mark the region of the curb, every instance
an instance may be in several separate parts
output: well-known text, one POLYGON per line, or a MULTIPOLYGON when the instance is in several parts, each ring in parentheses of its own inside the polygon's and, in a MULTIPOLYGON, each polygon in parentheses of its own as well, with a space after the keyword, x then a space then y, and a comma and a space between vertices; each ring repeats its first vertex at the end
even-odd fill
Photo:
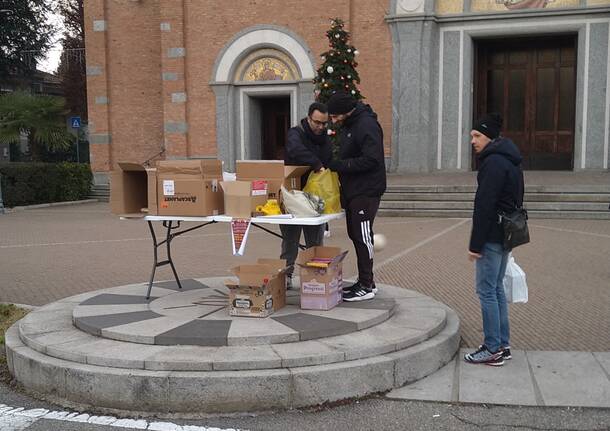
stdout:
POLYGON ((50 207, 61 206, 76 205, 90 203, 95 203, 100 201, 97 199, 86 199, 84 200, 72 201, 58 202, 39 204, 24 206, 18 206, 10 208, 5 208, 7 213, 28 210, 33 209, 37 209, 50 207))

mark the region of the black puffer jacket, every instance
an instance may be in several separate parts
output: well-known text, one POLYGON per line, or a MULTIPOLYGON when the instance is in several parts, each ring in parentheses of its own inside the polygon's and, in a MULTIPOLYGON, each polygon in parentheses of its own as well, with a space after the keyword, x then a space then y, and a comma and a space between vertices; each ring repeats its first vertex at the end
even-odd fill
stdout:
MULTIPOLYGON (((327 167, 332 155, 331 145, 328 141, 326 131, 321 135, 314 134, 309 125, 305 117, 301 122, 300 126, 292 127, 288 132, 284 159, 285 165, 300 166, 310 166, 312 170, 316 171, 323 167, 327 167)), ((302 186, 306 186, 305 185, 309 172, 301 177, 302 186)))
POLYGON ((369 106, 358 102, 354 111, 345 121, 339 133, 340 150, 338 160, 334 160, 329 167, 339 173, 342 203, 344 205, 356 196, 380 197, 386 191, 386 176, 382 129, 377 120, 377 116, 369 106))
POLYGON ((472 229, 469 250, 473 252, 480 253, 484 244, 488 242, 503 243, 503 231, 497 215, 501 212, 509 212, 517 206, 522 206, 524 189, 523 176, 521 165, 522 158, 516 145, 509 139, 501 137, 489 143, 479 155, 478 157, 481 162, 477 177, 478 186, 475 198, 472 229))

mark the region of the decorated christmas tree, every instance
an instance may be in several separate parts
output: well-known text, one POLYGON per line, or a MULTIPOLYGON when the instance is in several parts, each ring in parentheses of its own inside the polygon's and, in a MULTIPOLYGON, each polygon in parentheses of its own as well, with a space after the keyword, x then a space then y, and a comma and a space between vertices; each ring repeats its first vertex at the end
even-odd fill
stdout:
POLYGON ((356 68, 358 64, 356 60, 358 53, 355 47, 349 44, 350 34, 344 30, 344 23, 340 18, 336 18, 331 21, 331 27, 326 33, 329 43, 330 49, 321 55, 322 63, 317 71, 317 75, 314 81, 316 85, 317 100, 323 103, 327 102, 333 93, 337 91, 343 91, 352 95, 354 99, 359 100, 364 98, 358 89, 356 84, 360 84, 360 79, 356 68))

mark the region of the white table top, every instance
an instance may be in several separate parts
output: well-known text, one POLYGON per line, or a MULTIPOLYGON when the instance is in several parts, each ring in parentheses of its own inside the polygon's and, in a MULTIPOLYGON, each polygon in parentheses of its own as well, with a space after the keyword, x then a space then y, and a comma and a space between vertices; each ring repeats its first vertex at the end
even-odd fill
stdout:
MULTIPOLYGON (((304 217, 292 218, 268 216, 262 216, 249 218, 252 223, 263 224, 306 225, 320 225, 330 221, 340 219, 345 217, 344 211, 339 213, 321 215, 317 217, 304 217)), ((173 221, 196 222, 209 222, 213 221, 220 222, 231 222, 233 217, 225 215, 195 217, 183 216, 150 216, 139 217, 139 219, 143 219, 147 221, 173 221)), ((121 217, 121 219, 134 219, 130 217, 121 217)))

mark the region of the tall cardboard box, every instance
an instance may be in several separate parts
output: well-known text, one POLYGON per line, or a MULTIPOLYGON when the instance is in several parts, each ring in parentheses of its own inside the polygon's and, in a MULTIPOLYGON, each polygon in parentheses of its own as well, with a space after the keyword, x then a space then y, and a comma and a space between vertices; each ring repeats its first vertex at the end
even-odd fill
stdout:
POLYGON ((228 281, 224 283, 230 289, 229 298, 229 315, 234 316, 257 317, 266 317, 286 305, 286 288, 285 267, 286 261, 281 259, 258 259, 256 264, 243 265, 233 268, 232 272, 238 277, 238 282, 228 281))
POLYGON ((302 186, 300 180, 301 176, 308 172, 311 168, 307 166, 286 166, 282 160, 238 160, 236 163, 236 179, 242 181, 252 181, 255 192, 262 194, 266 193, 267 199, 276 199, 280 200, 280 191, 282 184, 288 190, 300 190, 302 186))
POLYGON ((148 168, 136 163, 124 162, 119 162, 117 169, 113 170, 111 174, 110 187, 110 200, 111 212, 114 214, 133 217, 134 216, 157 215, 157 193, 156 168, 148 168))
POLYGON ((172 215, 181 216, 205 216, 222 214, 224 210, 224 198, 220 182, 222 178, 222 162, 218 160, 174 160, 157 162, 157 171, 158 214, 166 216, 172 215))
POLYGON ((342 263, 348 251, 343 251, 338 247, 334 247, 316 246, 302 251, 299 254, 296 262, 300 269, 301 291, 301 308, 312 310, 329 310, 333 308, 342 301, 342 263), (313 261, 326 266, 323 267, 309 266, 307 263, 313 261))
POLYGON ((235 218, 242 219, 250 218, 255 211, 258 205, 264 205, 267 199, 266 194, 259 193, 254 189, 251 181, 224 181, 220 183, 224 193, 224 214, 235 218))

